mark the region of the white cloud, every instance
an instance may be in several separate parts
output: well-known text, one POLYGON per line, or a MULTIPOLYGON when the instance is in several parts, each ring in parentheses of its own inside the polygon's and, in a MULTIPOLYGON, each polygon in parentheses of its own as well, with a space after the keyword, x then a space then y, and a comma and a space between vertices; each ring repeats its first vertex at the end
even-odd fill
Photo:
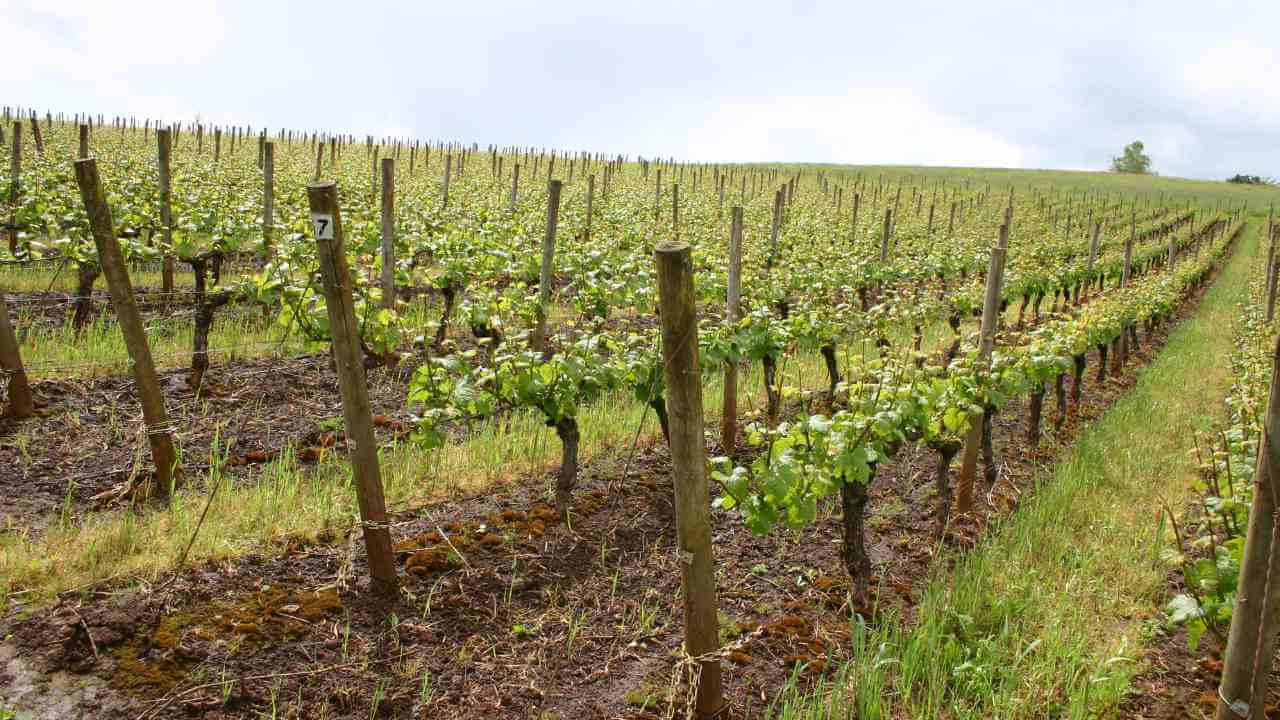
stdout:
POLYGON ((917 0, 871 5, 816 0, 783 7, 763 0, 605 1, 470 0, 455 2, 221 0, 217 2, 0 0, 0 36, 19 70, 5 76, 5 102, 68 111, 216 121, 381 135, 542 146, 713 160, 805 160, 885 163, 1100 168, 1133 138, 1145 139, 1160 172, 1217 177, 1237 171, 1280 176, 1280 93, 1272 92, 1279 57, 1265 29, 1280 24, 1280 4, 1258 0, 1226 0, 1211 8, 1190 0, 1058 0, 1031 6, 1016 0, 983 0, 963 5, 917 0))

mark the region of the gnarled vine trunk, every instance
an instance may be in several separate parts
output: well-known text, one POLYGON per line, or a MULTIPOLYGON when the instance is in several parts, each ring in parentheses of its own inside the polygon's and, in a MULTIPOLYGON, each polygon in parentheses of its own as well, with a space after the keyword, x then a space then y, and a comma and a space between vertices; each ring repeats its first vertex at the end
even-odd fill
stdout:
POLYGON ((1036 383, 1030 392, 1027 435, 1027 441, 1033 447, 1038 447, 1041 433, 1041 424, 1045 389, 1043 383, 1036 383))
POLYGON ((935 526, 937 534, 941 536, 945 530, 951 510, 953 493, 949 480, 949 470, 952 461, 963 445, 958 442, 945 442, 933 446, 938 456, 934 476, 937 500, 935 526))
POLYGON ((869 501, 869 488, 874 480, 877 468, 873 463, 866 484, 855 482, 845 482, 841 484, 842 534, 841 556, 850 579, 851 595, 855 610, 866 608, 869 604, 869 599, 871 576, 871 563, 866 550, 864 521, 866 508, 869 501))
POLYGON ((456 287, 451 283, 441 289, 443 300, 443 307, 441 319, 436 331, 434 342, 436 349, 440 348, 443 344, 447 336, 449 322, 453 311, 456 297, 456 287))
POLYGON ((78 336, 90 321, 92 313, 92 293, 95 282, 100 273, 100 267, 94 262, 78 262, 76 299, 74 303, 73 322, 73 329, 78 336))
POLYGON ((555 502, 557 511, 563 516, 567 517, 572 498, 572 493, 576 485, 579 443, 580 439, 579 428, 575 418, 565 417, 556 422, 554 426, 557 434, 562 443, 562 459, 555 487, 555 502))
POLYGON ((765 355, 762 360, 767 403, 767 412, 768 424, 772 426, 776 425, 780 411, 780 392, 776 385, 776 361, 771 355, 765 355))
POLYGON ((666 443, 670 446, 670 435, 669 418, 665 401, 665 397, 658 397, 649 401, 649 407, 653 409, 658 419, 666 443))
POLYGON ((841 379, 839 374, 836 354, 834 344, 827 343, 821 346, 820 351, 824 360, 829 377, 829 381, 828 402, 833 403, 835 399, 837 387, 841 379))
POLYGON ((1065 374, 1059 374, 1055 379, 1054 385, 1057 413, 1054 422, 1054 426, 1055 430, 1060 430, 1064 424, 1067 416, 1068 407, 1065 383, 1065 374))
POLYGON ((1086 367, 1087 356, 1084 352, 1073 356, 1073 381, 1071 393, 1071 399, 1074 404, 1078 405, 1082 398, 1083 373, 1086 367))

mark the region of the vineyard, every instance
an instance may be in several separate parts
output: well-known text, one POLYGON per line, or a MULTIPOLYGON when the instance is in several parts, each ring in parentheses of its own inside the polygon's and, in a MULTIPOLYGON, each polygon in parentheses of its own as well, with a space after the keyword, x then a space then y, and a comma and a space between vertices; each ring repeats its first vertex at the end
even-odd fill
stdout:
MULTIPOLYGON (((0 598, 4 599, 0 717, 239 718, 1095 717, 1151 710, 1172 692, 1151 674, 1135 631, 1091 625, 1091 612, 1119 607, 1105 578, 1131 580, 1136 605, 1114 617, 1151 616, 1185 665, 1226 646, 1268 402, 1276 288, 1270 188, 1077 173, 695 163, 611 154, 6 110, 0 144, 0 406, 0 598), (1079 593, 1071 567, 1105 598, 1050 614, 1033 596, 1079 593), (1099 450, 1137 428, 1129 449, 1099 450)), ((1207 670, 1170 707, 1195 704, 1219 679, 1207 670)))

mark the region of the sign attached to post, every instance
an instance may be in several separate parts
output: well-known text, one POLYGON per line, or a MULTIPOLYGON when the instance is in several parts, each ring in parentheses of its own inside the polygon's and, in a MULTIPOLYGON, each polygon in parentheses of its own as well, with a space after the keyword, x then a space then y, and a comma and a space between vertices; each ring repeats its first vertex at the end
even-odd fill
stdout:
POLYGON ((312 213, 311 217, 313 225, 313 229, 317 240, 334 240, 334 218, 332 214, 312 213))

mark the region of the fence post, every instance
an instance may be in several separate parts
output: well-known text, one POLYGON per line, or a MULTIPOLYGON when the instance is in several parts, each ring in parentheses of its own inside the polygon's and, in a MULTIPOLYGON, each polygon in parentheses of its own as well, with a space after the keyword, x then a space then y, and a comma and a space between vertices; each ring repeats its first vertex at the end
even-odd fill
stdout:
MULTIPOLYGON (((1008 244, 1009 224, 1000 226, 998 245, 992 250, 987 277, 979 339, 979 363, 984 366, 989 360, 994 344, 994 338, 999 321, 1003 276, 1008 244)), ((956 485, 956 512, 961 513, 967 512, 972 508, 973 486, 979 452, 982 441, 983 412, 971 418, 972 426, 965 439, 960 473, 956 485)), ((939 517, 938 522, 940 528, 944 528, 949 518, 939 517)))
POLYGON ((1274 249, 1277 241, 1277 236, 1280 235, 1280 226, 1277 226, 1269 224, 1272 251, 1268 253, 1268 273, 1271 279, 1267 294, 1267 303, 1266 318, 1268 323, 1273 322, 1277 293, 1277 286, 1280 285, 1276 280, 1276 274, 1280 269, 1277 265, 1274 249))
POLYGON ((145 331, 115 232, 113 223, 100 182, 95 159, 83 159, 75 162, 76 177, 112 302, 130 358, 138 397, 141 405, 156 474, 157 490, 167 494, 178 470, 172 432, 145 331))
MULTIPOLYGON (((741 299, 741 249, 743 230, 743 207, 734 205, 731 210, 731 227, 728 260, 725 323, 730 326, 737 323, 741 299)), ((737 393, 738 363, 735 359, 724 368, 724 388, 721 425, 721 451, 727 455, 732 455, 736 447, 737 423, 737 393)))
POLYGON ((9 406, 7 411, 10 416, 21 419, 32 416, 34 410, 34 401, 25 371, 21 359, 17 340, 9 318, 7 303, 4 293, 0 291, 0 375, 7 376, 9 406))
POLYGON ((452 162, 452 153, 446 155, 443 179, 442 202, 442 209, 447 209, 449 196, 449 190, 452 162))
POLYGON ((386 308, 394 307, 396 299, 395 270, 395 225, 394 206, 395 200, 394 177, 394 158, 384 158, 381 162, 381 262, 382 306, 386 308))
POLYGON ((678 563, 681 569, 685 628, 685 652, 697 661, 696 676, 690 680, 696 686, 695 709, 698 718, 710 718, 721 710, 722 702, 718 631, 718 608, 710 516, 710 506, 703 435, 703 405, 691 253, 688 245, 663 241, 655 249, 662 330, 663 363, 671 428, 671 448, 677 534, 678 563))
POLYGON ((583 239, 585 243, 590 241, 594 201, 595 179, 595 175, 591 173, 588 177, 587 189, 586 212, 586 225, 583 239))
MULTIPOLYGON (((1280 527, 1276 523, 1276 482, 1272 475, 1280 466, 1280 341, 1279 338, 1272 359, 1271 385, 1262 441, 1259 447, 1254 476, 1254 490, 1238 578, 1236 598, 1225 653, 1216 714, 1217 720, 1236 720, 1250 717, 1251 698, 1261 708, 1266 698, 1253 696, 1255 665, 1268 674, 1271 666, 1270 657, 1260 663, 1255 663, 1257 649, 1268 642, 1274 650, 1274 638, 1263 637, 1264 609, 1267 604, 1269 570, 1280 577, 1280 568, 1270 568, 1279 560, 1273 552, 1279 540, 1280 527)), ((1257 678, 1265 688, 1265 678, 1257 678)), ((1275 623, 1269 623, 1274 636, 1275 623)))
POLYGON ((174 290, 174 261, 172 253, 171 166, 171 137, 169 128, 157 128, 156 136, 158 145, 159 189, 160 212, 162 229, 162 292, 166 294, 166 300, 171 300, 169 296, 174 290))
POLYGON ((513 169, 512 182, 509 201, 509 212, 514 213, 516 209, 518 197, 518 190, 520 170, 520 163, 513 163, 513 169))
POLYGON ((263 193, 263 256, 268 259, 272 256, 273 247, 274 211, 274 142, 263 140, 262 145, 263 193))
POLYGON ((562 184, 560 180, 550 180, 548 190, 546 223, 542 247, 542 255, 539 280, 539 296, 536 323, 532 340, 532 348, 535 352, 546 353, 546 316, 550 305, 552 288, 555 245, 555 237, 558 221, 558 213, 562 184))
POLYGON ((22 144, 21 139, 22 125, 21 121, 15 121, 13 125, 11 163, 11 173, 9 195, 10 210, 9 249, 11 255, 17 255, 18 250, 17 246, 18 232, 16 225, 16 212, 21 191, 21 156, 22 144))
POLYGON ((393 556, 363 359, 360 347, 335 182, 308 184, 307 193, 331 331, 333 352, 340 388, 352 470, 371 576, 371 589, 376 594, 392 598, 398 590, 398 580, 393 556))

